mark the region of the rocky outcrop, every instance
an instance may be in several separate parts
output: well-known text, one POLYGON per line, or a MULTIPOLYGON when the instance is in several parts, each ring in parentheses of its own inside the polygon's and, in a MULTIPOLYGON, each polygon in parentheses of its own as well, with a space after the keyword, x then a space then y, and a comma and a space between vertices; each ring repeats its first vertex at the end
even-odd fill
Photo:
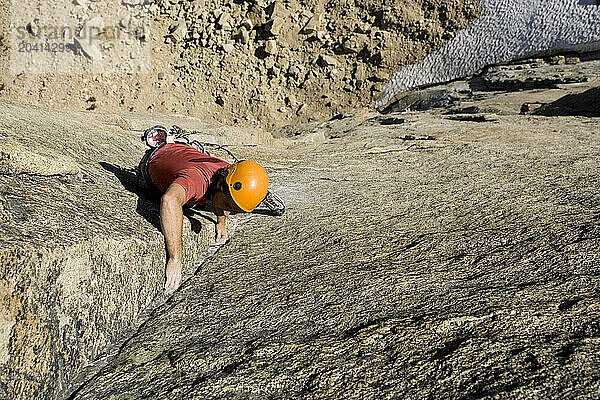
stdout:
MULTIPOLYGON (((593 118, 516 115, 496 115, 493 120, 460 120, 436 113, 364 114, 280 131, 296 142, 287 148, 255 147, 252 152, 271 172, 273 187, 287 202, 287 213, 281 218, 244 217, 230 243, 208 260, 169 302, 155 311, 109 360, 75 380, 69 399, 139 398, 306 398, 313 399, 376 398, 445 399, 468 398, 595 398, 599 390, 598 368, 600 349, 600 252, 600 203, 596 189, 600 156, 600 127, 593 118)), ((470 106, 484 108, 482 96, 470 106)), ((531 93, 521 92, 518 105, 531 93)), ((488 100, 499 101, 495 93, 488 100)))
POLYGON ((568 94, 598 95, 589 82, 550 89, 500 93, 486 90, 441 110, 381 115, 358 109, 353 116, 340 114, 330 121, 289 126, 274 132, 275 140, 260 132, 205 125, 186 117, 56 111, 0 101, 0 358, 0 396, 10 399, 209 398, 594 398, 599 391, 600 285, 600 204, 596 190, 600 155, 600 129, 594 117, 518 115, 522 103, 537 101, 551 103, 568 94), (272 146, 235 146, 236 154, 259 161, 269 172, 271 188, 288 203, 282 219, 253 215, 236 217, 235 236, 218 251, 212 246, 212 223, 193 217, 185 220, 186 277, 190 277, 169 300, 160 295, 165 251, 156 222, 156 203, 134 187, 129 168, 135 166, 144 149, 138 138, 143 128, 156 123, 174 123, 205 132, 204 139, 224 143, 268 143, 272 146))
POLYGON ((437 51, 430 54, 418 63, 406 66, 396 72, 385 86, 382 95, 375 103, 376 109, 383 110, 390 106, 404 92, 415 88, 428 86, 466 77, 487 66, 507 63, 513 60, 540 55, 546 55, 569 51, 578 51, 587 52, 600 49, 600 6, 594 2, 575 0, 482 0, 480 4, 482 9, 482 16, 466 29, 457 33, 454 39, 437 51))
MULTIPOLYGON (((154 307, 164 301, 161 290, 164 278, 165 251, 158 221, 157 201, 138 189, 131 168, 136 166, 144 151, 144 145, 138 140, 142 129, 157 123, 175 123, 207 132, 204 140, 234 143, 266 143, 267 135, 248 131, 206 126, 189 118, 178 117, 56 111, 0 101, 0 397, 4 399, 55 399, 83 367, 97 358, 108 345, 117 343, 120 337, 134 328, 145 309, 154 307)), ((186 219, 184 231, 185 255, 184 276, 190 276, 206 255, 214 252, 214 227, 209 219, 197 216, 186 219)))
POLYGON ((489 67, 479 77, 484 88, 491 90, 502 90, 509 91, 548 88, 554 88, 559 85, 588 82, 596 80, 600 71, 600 61, 596 60, 592 61, 582 62, 579 57, 551 57, 522 61, 515 65, 489 67))
POLYGON ((512 114, 521 111, 525 113, 538 110, 545 115, 576 115, 595 116, 595 90, 590 90, 584 94, 580 93, 600 85, 600 63, 597 53, 591 53, 576 57, 554 56, 541 58, 520 60, 507 65, 489 67, 466 80, 460 80, 441 85, 407 91, 397 95, 393 103, 387 108, 386 112, 438 109, 446 113, 456 113, 465 112, 469 114, 478 112, 512 114), (491 103, 494 95, 503 98, 492 106, 482 107, 482 102, 476 102, 477 98, 491 103), (511 108, 507 101, 507 96, 511 96, 515 99, 522 99, 523 103, 511 108), (548 91, 540 89, 555 89, 554 93, 567 95, 564 100, 559 100, 548 91), (476 106, 461 107, 459 103, 477 103, 476 106), (562 92, 559 88, 569 88, 571 93, 562 92))

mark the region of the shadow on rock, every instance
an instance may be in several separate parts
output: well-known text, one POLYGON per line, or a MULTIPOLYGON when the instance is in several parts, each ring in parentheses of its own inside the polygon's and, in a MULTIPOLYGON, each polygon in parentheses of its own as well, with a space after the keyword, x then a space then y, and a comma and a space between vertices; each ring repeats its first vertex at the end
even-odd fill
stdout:
POLYGON ((160 231, 159 204, 160 194, 157 192, 153 192, 146 189, 140 184, 134 169, 127 169, 119 166, 104 162, 99 162, 100 166, 104 169, 114 174, 126 190, 139 196, 136 208, 136 212, 143 217, 157 229, 160 231))
MULTIPOLYGON (((147 188, 141 183, 136 173, 134 168, 127 169, 119 166, 104 162, 98 162, 104 169, 114 174, 119 180, 125 189, 132 193, 135 193, 138 197, 136 212, 143 217, 158 230, 161 231, 160 220, 160 208, 159 204, 160 198, 160 192, 147 188)), ((184 207, 184 214, 190 222, 192 231, 196 233, 200 232, 202 228, 202 224, 196 217, 202 217, 215 224, 217 222, 207 217, 188 207, 184 207)), ((210 212, 210 204, 208 210, 210 212)))
POLYGON ((551 103, 544 105, 533 113, 537 115, 552 116, 577 116, 596 117, 600 116, 600 86, 577 94, 566 95, 551 103))

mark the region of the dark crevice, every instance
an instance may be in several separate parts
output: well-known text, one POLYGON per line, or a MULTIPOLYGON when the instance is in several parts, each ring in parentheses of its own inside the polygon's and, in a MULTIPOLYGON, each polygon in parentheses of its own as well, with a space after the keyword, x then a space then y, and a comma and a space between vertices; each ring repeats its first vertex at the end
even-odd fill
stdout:
POLYGON ((412 248, 416 246, 421 243, 421 241, 425 236, 425 234, 421 234, 423 235, 418 235, 417 238, 413 239, 410 243, 405 246, 404 245, 404 250, 407 250, 412 248))
POLYGON ((467 341, 467 338, 463 337, 459 337, 452 340, 448 341, 443 344, 442 348, 436 350, 431 357, 432 360, 442 360, 447 358, 459 348, 463 343, 467 341))
POLYGON ((343 332, 343 336, 347 338, 353 337, 356 336, 360 332, 367 329, 381 324, 390 318, 380 318, 374 320, 368 321, 360 324, 355 327, 348 329, 343 332))
POLYGON ((564 311, 572 308, 579 302, 583 299, 582 297, 578 297, 576 298, 562 301, 558 306, 559 311, 564 311))
POLYGON ((222 374, 229 375, 236 371, 240 366, 250 361, 254 355, 255 351, 263 345, 262 343, 257 341, 258 340, 254 340, 246 343, 246 348, 243 353, 241 359, 235 361, 225 366, 221 369, 222 374))
POLYGON ((299 393, 301 395, 306 395, 310 393, 315 390, 316 384, 316 380, 319 374, 315 373, 311 373, 307 378, 302 388, 299 393))
POLYGON ((559 363, 563 366, 574 352, 576 347, 577 347, 577 343, 575 342, 570 342, 564 345, 557 351, 556 356, 559 360, 559 363))
POLYGON ((191 386, 193 387, 202 384, 207 381, 208 378, 205 376, 202 375, 197 377, 192 381, 191 386))

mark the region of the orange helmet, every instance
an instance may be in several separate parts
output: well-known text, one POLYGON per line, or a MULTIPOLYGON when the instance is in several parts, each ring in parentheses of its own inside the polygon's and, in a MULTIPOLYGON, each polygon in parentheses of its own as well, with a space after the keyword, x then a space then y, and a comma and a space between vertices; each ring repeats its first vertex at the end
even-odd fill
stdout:
POLYGON ((265 198, 268 188, 268 177, 264 167, 253 161, 245 160, 229 166, 229 172, 225 180, 228 186, 231 196, 237 205, 243 210, 250 213, 265 198))

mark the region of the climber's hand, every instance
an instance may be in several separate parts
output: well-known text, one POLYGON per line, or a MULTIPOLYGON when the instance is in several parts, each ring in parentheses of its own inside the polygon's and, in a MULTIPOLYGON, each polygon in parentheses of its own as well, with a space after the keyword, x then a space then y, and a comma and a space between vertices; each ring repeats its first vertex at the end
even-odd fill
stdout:
POLYGON ((181 282, 182 264, 181 260, 173 258, 169 258, 166 267, 165 276, 166 276, 164 289, 166 294, 171 294, 179 287, 181 282))
POLYGON ((215 232, 216 236, 215 238, 216 244, 221 245, 225 244, 227 240, 226 220, 226 216, 217 216, 217 223, 215 226, 215 232))

